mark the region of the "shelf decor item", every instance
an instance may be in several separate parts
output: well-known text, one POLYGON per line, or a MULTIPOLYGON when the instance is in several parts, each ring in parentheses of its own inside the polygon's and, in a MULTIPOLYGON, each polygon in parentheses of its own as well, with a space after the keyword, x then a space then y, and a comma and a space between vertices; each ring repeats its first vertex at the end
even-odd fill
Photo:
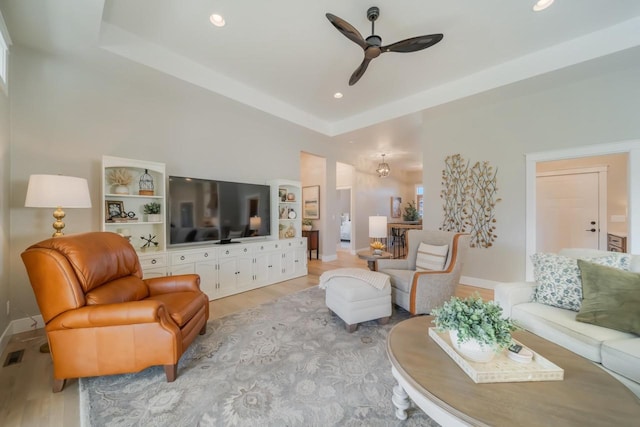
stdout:
POLYGON ((145 169, 143 174, 140 176, 139 183, 139 195, 147 195, 154 196, 154 184, 153 177, 148 173, 148 169, 145 169))
POLYGON ((385 245, 381 242, 379 241, 375 241, 371 243, 370 246, 372 248, 374 256, 375 255, 381 255, 384 249, 385 249, 385 245))
POLYGON ((433 309, 432 313, 438 332, 448 331, 453 346, 457 352, 470 361, 483 363, 491 361, 496 353, 511 345, 512 341, 511 331, 516 330, 511 320, 502 317, 502 308, 493 301, 484 302, 477 294, 466 298, 452 297, 440 307, 433 309))
POLYGON ((160 213, 161 207, 159 203, 155 202, 151 202, 144 205, 143 208, 144 213, 147 215, 147 222, 160 222, 162 219, 160 213))
POLYGON ((107 174, 107 178, 110 184, 114 185, 113 192, 115 194, 129 194, 129 190, 128 186, 132 183, 133 177, 131 173, 125 168, 117 168, 115 169, 111 169, 107 174))
POLYGON ((320 186, 310 186, 302 188, 302 199, 303 219, 320 219, 320 209, 319 198, 320 186))

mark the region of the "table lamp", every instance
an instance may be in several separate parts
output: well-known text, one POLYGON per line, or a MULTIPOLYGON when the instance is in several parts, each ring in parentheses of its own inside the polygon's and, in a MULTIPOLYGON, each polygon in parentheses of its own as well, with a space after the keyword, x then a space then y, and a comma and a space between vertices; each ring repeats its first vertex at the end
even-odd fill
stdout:
POLYGON ((384 238, 386 244, 387 232, 387 216, 369 216, 369 237, 375 241, 382 241, 384 238))
POLYGON ((62 229, 66 226, 62 220, 66 216, 62 208, 91 208, 91 203, 87 179, 81 178, 58 175, 30 175, 25 202, 25 207, 56 208, 52 216, 57 220, 53 223, 54 232, 53 237, 58 237, 63 235, 62 229))
POLYGON ((261 219, 259 216, 250 217, 249 229, 254 232, 251 234, 256 237, 258 234, 258 230, 260 229, 261 225, 261 219))

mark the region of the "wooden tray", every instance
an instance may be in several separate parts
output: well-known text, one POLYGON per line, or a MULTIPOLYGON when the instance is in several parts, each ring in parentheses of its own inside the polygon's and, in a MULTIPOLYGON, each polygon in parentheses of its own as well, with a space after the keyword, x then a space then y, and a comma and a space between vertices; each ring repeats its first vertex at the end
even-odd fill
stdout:
MULTIPOLYGON (((432 326, 429 330, 429 335, 456 363, 475 383, 519 382, 550 381, 563 380, 564 370, 532 350, 533 360, 528 363, 516 362, 508 357, 505 350, 495 356, 492 361, 485 363, 472 362, 465 359, 452 347, 448 333, 439 333, 432 326)), ((514 341, 526 348, 521 342, 514 341)))

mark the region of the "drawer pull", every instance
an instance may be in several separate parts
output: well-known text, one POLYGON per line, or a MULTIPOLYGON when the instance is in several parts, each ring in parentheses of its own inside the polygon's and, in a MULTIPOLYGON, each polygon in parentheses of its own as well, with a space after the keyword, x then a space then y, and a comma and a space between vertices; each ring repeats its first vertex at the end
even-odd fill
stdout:
POLYGON ((208 253, 204 253, 204 256, 205 258, 208 257, 208 253))
POLYGON ((157 260, 156 259, 152 259, 151 262, 151 264, 156 264, 157 262, 157 260))
POLYGON ((180 259, 181 260, 185 260, 185 256, 181 256, 180 259))

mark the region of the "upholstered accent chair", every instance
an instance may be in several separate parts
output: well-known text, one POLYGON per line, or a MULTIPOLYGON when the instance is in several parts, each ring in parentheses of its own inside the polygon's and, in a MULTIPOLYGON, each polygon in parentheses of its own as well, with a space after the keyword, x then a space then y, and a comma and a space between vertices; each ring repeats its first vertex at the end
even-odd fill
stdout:
POLYGON ((194 274, 143 279, 141 265, 134 249, 129 242, 118 234, 107 232, 91 232, 48 239, 29 247, 21 254, 44 322, 53 364, 53 392, 63 390, 66 379, 84 377, 137 372, 153 365, 163 365, 168 382, 174 381, 177 376, 177 365, 181 356, 198 334, 204 334, 209 313, 208 298, 199 288, 199 276, 194 274))
POLYGON ((429 314, 432 309, 441 305, 453 295, 461 274, 462 267, 469 245, 469 234, 431 230, 407 230, 408 249, 407 257, 403 259, 381 259, 377 261, 377 271, 389 275, 392 288, 392 302, 413 314, 429 314), (435 264, 439 265, 433 268, 435 264))

